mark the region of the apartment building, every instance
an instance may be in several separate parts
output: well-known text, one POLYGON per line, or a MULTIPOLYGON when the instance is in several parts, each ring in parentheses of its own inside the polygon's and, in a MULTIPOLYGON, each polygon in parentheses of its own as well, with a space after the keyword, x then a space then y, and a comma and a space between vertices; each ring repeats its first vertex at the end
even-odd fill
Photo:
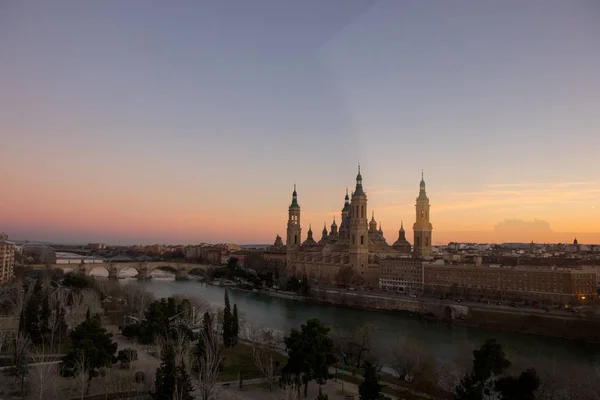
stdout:
POLYGON ((5 283, 9 281, 13 278, 14 274, 15 246, 13 242, 8 241, 8 235, 5 233, 0 233, 0 283, 5 283))
POLYGON ((460 295, 475 298, 497 298, 519 300, 539 300, 557 303, 579 301, 597 297, 596 272, 591 270, 568 270, 547 268, 543 269, 539 268, 492 266, 433 264, 424 264, 423 269, 423 275, 424 291, 430 294, 439 295, 460 295))
POLYGON ((419 294, 423 292, 424 282, 423 274, 424 270, 422 261, 416 259, 406 258, 384 258, 379 261, 380 267, 379 287, 384 290, 406 293, 409 294, 419 294))

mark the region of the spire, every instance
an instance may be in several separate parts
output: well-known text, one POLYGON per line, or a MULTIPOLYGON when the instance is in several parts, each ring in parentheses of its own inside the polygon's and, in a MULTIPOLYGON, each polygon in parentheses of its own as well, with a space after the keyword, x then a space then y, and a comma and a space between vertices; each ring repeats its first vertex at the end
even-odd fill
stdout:
POLYGON ((349 202, 348 187, 346 187, 345 203, 346 204, 350 203, 349 202))
POLYGON ((333 227, 331 228, 336 227, 337 227, 337 225, 335 219, 335 215, 333 218, 333 222, 331 226, 333 227))
POLYGON ((426 185, 424 180, 423 169, 422 171, 422 178, 420 182, 420 190, 418 200, 427 200, 426 189, 426 185))
POLYGON ((309 224, 309 228, 308 233, 311 234, 312 234, 312 228, 311 224, 309 224))
POLYGON ((401 225, 400 232, 404 232, 403 223, 403 221, 401 221, 401 225))
POLYGON ((372 210, 372 221, 374 221, 374 210, 372 210))
POLYGON ((296 183, 294 183, 294 188, 292 196, 292 202, 290 206, 291 207, 299 207, 297 200, 297 194, 296 187, 296 183))
POLYGON ((366 194, 363 192, 362 183, 362 178, 360 170, 360 163, 358 166, 358 173, 356 179, 356 184, 355 193, 354 191, 353 195, 359 195, 363 196, 366 194))

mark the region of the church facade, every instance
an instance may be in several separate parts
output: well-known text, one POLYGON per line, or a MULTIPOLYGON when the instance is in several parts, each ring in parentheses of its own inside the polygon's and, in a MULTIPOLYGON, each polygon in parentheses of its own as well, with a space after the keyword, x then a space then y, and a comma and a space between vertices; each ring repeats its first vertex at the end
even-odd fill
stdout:
POLYGON ((414 238, 414 247, 409 243, 402 222, 397 240, 391 246, 386 242, 380 222, 378 227, 373 211, 369 222, 367 195, 364 190, 359 166, 355 188, 349 197, 347 190, 338 228, 335 216, 329 230, 324 226, 321 237, 318 241, 313 236, 312 227, 309 226, 306 238, 302 241, 301 210, 295 185, 292 197, 292 201, 289 207, 286 240, 285 245, 278 235, 274 247, 285 248, 287 274, 316 283, 333 283, 341 269, 350 270, 368 285, 377 287, 379 279, 379 260, 386 258, 411 257, 427 259, 431 256, 432 226, 430 222, 430 208, 423 178, 420 183, 420 191, 416 201, 416 220, 413 226, 414 238))

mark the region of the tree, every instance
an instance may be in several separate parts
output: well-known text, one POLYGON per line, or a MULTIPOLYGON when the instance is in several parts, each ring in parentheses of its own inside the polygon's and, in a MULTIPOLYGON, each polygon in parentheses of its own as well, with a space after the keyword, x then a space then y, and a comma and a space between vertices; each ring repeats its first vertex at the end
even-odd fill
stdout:
POLYGON ((26 301, 21 313, 19 323, 19 331, 27 334, 34 345, 41 345, 50 335, 49 321, 51 314, 47 290, 43 290, 41 279, 37 279, 33 287, 33 291, 26 301))
POLYGON ((489 396, 494 388, 494 382, 495 378, 501 375, 510 367, 511 363, 506 357, 501 345, 497 343, 495 339, 488 339, 481 347, 473 352, 473 362, 472 371, 463 377, 454 394, 456 400, 478 400, 482 399, 484 395, 489 396))
POLYGON ((154 399, 161 400, 173 399, 173 395, 175 391, 177 372, 177 367, 175 361, 175 356, 173 347, 167 345, 162 352, 161 357, 161 363, 156 372, 154 399))
POLYGON ((329 367, 336 362, 333 352, 333 343, 328 335, 330 330, 317 319, 309 319, 307 323, 302 325, 300 331, 293 329, 288 337, 284 339, 288 355, 288 359, 287 363, 283 369, 282 373, 287 381, 295 381, 298 387, 300 383, 304 384, 304 394, 307 398, 308 383, 312 380, 316 380, 318 384, 323 385, 331 376, 329 373, 329 367))
POLYGON ((198 360, 198 390, 201 400, 215 400, 219 398, 219 373, 223 359, 220 352, 218 336, 214 334, 212 330, 201 330, 199 341, 202 341, 202 353, 198 360))
POLYGON ((540 380, 535 370, 533 369, 529 369, 522 372, 518 377, 508 376, 498 379, 495 386, 496 391, 500 393, 500 398, 503 400, 535 400, 535 393, 540 385, 540 380))
POLYGON ((194 389, 189 375, 187 371, 186 364, 182 361, 179 365, 176 372, 177 373, 176 388, 174 396, 174 400, 194 400, 195 396, 193 395, 194 389))
POLYGON ((157 368, 156 375, 155 390, 154 397, 158 400, 194 400, 193 389, 190 378, 188 374, 185 362, 181 359, 180 363, 176 363, 176 350, 171 342, 167 342, 164 350, 161 355, 161 365, 157 368))
POLYGON ((67 335, 68 326, 66 322, 66 311, 65 307, 66 301, 66 292, 63 290, 56 290, 50 298, 50 303, 51 313, 48 322, 49 334, 50 334, 48 342, 51 349, 58 350, 63 339, 67 335))
POLYGON ((223 342, 225 347, 231 347, 233 338, 233 334, 232 330, 233 326, 232 316, 229 298, 227 289, 225 292, 225 296, 224 300, 225 304, 223 315, 223 342))
POLYGON ((32 363, 38 364, 31 370, 31 378, 33 389, 31 393, 39 400, 43 400, 55 398, 58 399, 60 395, 58 386, 60 381, 58 377, 57 365, 52 362, 58 360, 58 356, 52 355, 53 349, 43 345, 34 350, 31 354, 32 363))
POLYGON ((234 304, 233 311, 233 313, 231 321, 231 345, 232 347, 236 345, 238 341, 239 331, 239 324, 238 313, 237 304, 234 304))
POLYGON ((336 349, 336 354, 344 354, 344 363, 352 365, 357 368, 361 366, 365 355, 371 351, 372 345, 373 326, 369 324, 363 324, 358 326, 352 331, 348 331, 338 330, 334 331, 334 338, 333 338, 336 349))
POLYGON ((334 277, 335 282, 339 284, 350 285, 361 285, 365 282, 362 276, 357 273, 352 266, 342 266, 338 271, 334 277))
POLYGON ((85 320, 72 331, 70 335, 72 350, 64 356, 60 365, 60 371, 62 376, 74 376, 83 372, 82 369, 87 373, 87 380, 85 393, 88 393, 92 378, 98 374, 100 368, 106 367, 110 367, 116 360, 115 354, 117 350, 117 343, 112 342, 112 334, 108 332, 102 326, 99 315, 91 316, 88 311, 85 320))
POLYGON ((238 258, 234 257, 230 257, 228 261, 227 262, 227 267, 231 273, 234 273, 238 268, 239 270, 239 262, 238 258))
POLYGON ((129 369, 132 362, 136 361, 138 358, 138 354, 137 350, 129 348, 125 348, 127 349, 120 350, 117 355, 117 360, 120 364, 122 369, 129 369))
POLYGON ((251 343, 253 363, 258 369, 266 380, 267 385, 270 392, 273 392, 274 378, 277 371, 278 363, 274 357, 274 353, 276 346, 276 340, 272 331, 266 329, 252 328, 248 328, 249 332, 248 336, 251 343))
POLYGON ((31 341, 28 335, 23 332, 18 332, 15 336, 13 341, 12 348, 14 367, 14 375, 16 381, 20 382, 21 392, 24 392, 24 384, 29 372, 29 365, 28 361, 30 354, 31 341))
POLYGON ((364 378, 363 382, 359 385, 359 395, 361 400, 378 400, 383 397, 382 392, 383 386, 379 384, 377 372, 375 368, 371 363, 367 361, 364 365, 364 378))

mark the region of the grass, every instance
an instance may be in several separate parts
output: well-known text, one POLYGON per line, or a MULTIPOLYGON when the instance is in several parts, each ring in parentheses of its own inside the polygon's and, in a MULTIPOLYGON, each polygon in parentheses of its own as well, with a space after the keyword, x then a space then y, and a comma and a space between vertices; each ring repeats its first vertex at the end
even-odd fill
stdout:
MULTIPOLYGON (((221 351, 224 358, 222 371, 220 377, 221 381, 233 381, 239 379, 239 374, 244 379, 262 378, 263 376, 254 363, 252 355, 252 349, 249 345, 242 343, 238 343, 235 347, 231 348, 222 347, 221 351)), ((282 367, 286 362, 286 357, 273 351, 273 359, 279 362, 282 367)))
MULTIPOLYGON (((384 385, 387 384, 391 384, 396 386, 399 388, 394 388, 388 387, 384 388, 384 393, 400 396, 408 400, 414 400, 432 397, 436 399, 452 399, 452 394, 446 391, 436 387, 430 388, 423 388, 413 383, 398 379, 397 377, 389 373, 381 372, 379 374, 380 383, 384 385), (427 395, 427 397, 418 395, 420 393, 427 395), (411 391, 417 392, 413 394, 411 391)), ((344 375, 344 380, 351 383, 360 384, 362 381, 362 377, 364 372, 363 368, 357 368, 350 366, 337 364, 337 368, 340 370, 344 370, 350 373, 355 372, 352 376, 348 375, 344 375)), ((341 379, 341 374, 338 372, 338 378, 341 379)))

